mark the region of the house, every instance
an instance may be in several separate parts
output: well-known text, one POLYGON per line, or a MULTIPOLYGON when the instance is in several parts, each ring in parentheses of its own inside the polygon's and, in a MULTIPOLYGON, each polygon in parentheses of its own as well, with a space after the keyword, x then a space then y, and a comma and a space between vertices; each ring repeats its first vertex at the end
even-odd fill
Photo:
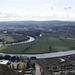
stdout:
POLYGON ((60 61, 58 62, 65 62, 65 59, 61 58, 59 58, 60 61))
POLYGON ((9 60, 0 60, 0 64, 7 65, 9 62, 9 60))

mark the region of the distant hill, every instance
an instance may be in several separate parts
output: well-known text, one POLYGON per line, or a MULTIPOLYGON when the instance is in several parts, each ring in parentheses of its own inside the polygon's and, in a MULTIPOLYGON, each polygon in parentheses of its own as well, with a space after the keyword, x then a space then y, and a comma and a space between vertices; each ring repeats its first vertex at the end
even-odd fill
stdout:
POLYGON ((25 26, 32 25, 40 25, 44 26, 51 25, 52 26, 53 25, 57 26, 58 25, 62 26, 60 25, 75 25, 75 22, 69 21, 57 21, 53 20, 55 21, 10 21, 4 22, 0 22, 0 25, 27 25, 25 26))

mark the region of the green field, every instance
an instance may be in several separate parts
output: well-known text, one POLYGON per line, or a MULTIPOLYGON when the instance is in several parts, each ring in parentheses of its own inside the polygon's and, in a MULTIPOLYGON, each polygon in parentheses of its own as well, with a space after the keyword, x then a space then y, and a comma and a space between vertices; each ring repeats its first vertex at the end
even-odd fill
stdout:
MULTIPOLYGON (((28 37, 22 35, 22 36, 14 34, 0 34, 0 39, 3 39, 3 37, 5 41, 4 42, 4 43, 9 42, 9 43, 13 42, 22 41, 29 39, 28 37)), ((2 43, 1 41, 0 44, 2 43)))
MULTIPOLYGON (((33 42, 24 44, 15 45, 11 46, 5 46, 0 48, 0 52, 9 53, 42 53, 55 52, 60 51, 73 50, 75 49, 75 40, 68 39, 64 38, 60 39, 61 38, 52 37, 50 34, 48 37, 36 38, 37 39, 33 42)), ((60 36, 59 35, 59 37, 60 37, 60 36)), ((63 35, 63 37, 64 37, 64 36, 63 35)))

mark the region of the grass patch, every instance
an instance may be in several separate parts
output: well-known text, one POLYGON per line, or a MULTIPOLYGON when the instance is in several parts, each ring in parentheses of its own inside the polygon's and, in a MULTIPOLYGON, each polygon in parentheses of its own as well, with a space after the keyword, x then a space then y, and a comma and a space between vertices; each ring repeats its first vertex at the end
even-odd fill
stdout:
MULTIPOLYGON (((29 39, 28 37, 22 35, 22 36, 14 34, 5 34, 7 35, 3 34, 0 34, 0 39, 3 39, 4 37, 5 43, 8 42, 12 42, 23 41, 29 39)), ((1 41, 0 43, 2 43, 1 41)))
POLYGON ((20 68, 26 67, 27 66, 27 62, 20 62, 22 61, 19 62, 20 68))
POLYGON ((64 38, 60 39, 60 38, 53 37, 47 36, 49 37, 36 38, 36 40, 32 42, 24 44, 15 45, 11 46, 5 46, 0 48, 0 52, 9 53, 46 53, 51 52, 64 51, 68 50, 75 49, 75 40, 68 39, 64 38))

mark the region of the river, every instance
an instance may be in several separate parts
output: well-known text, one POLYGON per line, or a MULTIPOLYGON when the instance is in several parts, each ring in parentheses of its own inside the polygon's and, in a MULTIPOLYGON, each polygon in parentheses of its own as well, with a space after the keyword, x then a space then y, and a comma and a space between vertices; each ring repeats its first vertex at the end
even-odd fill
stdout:
POLYGON ((75 50, 69 50, 71 51, 66 51, 56 52, 50 53, 38 54, 12 54, 4 53, 0 53, 0 55, 4 55, 17 56, 26 56, 30 58, 31 57, 35 57, 39 59, 44 58, 48 58, 57 57, 69 55, 75 54, 75 50))
POLYGON ((7 44, 0 44, 0 47, 4 46, 15 45, 20 44, 27 43, 31 42, 35 40, 36 39, 30 36, 26 36, 30 38, 26 41, 19 42, 15 43, 7 44))
MULTIPOLYGON (((4 53, 0 53, 0 55, 4 55, 17 56, 26 56, 30 58, 31 57, 35 57, 39 59, 44 58, 48 58, 57 57, 69 55, 75 54, 75 50, 68 50, 70 51, 65 51, 57 52, 49 53, 37 54, 12 54, 4 53)), ((36 39, 30 36, 26 36, 30 38, 29 40, 21 42, 9 44, 4 45, 6 46, 19 44, 27 43, 31 42, 35 40, 36 39)), ((0 47, 1 47, 1 46, 0 45, 0 47)))

